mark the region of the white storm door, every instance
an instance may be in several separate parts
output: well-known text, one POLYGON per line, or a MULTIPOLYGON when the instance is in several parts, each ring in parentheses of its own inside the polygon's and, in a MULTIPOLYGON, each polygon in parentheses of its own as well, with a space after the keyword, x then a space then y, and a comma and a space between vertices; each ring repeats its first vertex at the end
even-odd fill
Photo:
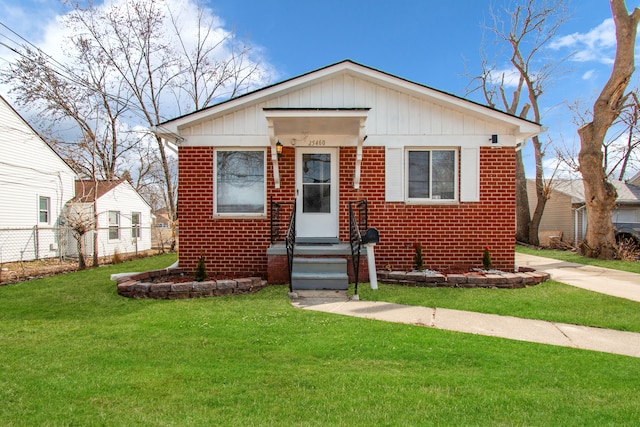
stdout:
POLYGON ((296 233, 298 238, 338 238, 338 207, 337 148, 319 148, 301 147, 296 149, 296 196, 297 200, 296 225, 296 233))

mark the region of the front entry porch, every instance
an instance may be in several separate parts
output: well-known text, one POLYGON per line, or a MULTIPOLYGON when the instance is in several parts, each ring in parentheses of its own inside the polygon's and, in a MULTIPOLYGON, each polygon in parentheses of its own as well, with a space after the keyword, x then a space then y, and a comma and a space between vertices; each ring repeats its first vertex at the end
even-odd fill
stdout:
POLYGON ((296 217, 298 212, 296 202, 285 204, 277 203, 272 199, 270 204, 271 214, 271 246, 267 249, 268 267, 268 283, 273 284, 290 283, 290 291, 303 290, 348 290, 348 283, 356 283, 369 280, 369 275, 366 249, 362 245, 362 237, 367 230, 368 204, 366 200, 349 203, 349 220, 350 242, 341 242, 336 238, 321 237, 317 238, 311 237, 298 238, 296 217))
MULTIPOLYGON (((291 279, 290 283, 286 243, 275 242, 267 249, 268 265, 268 284, 290 284, 292 290, 310 289, 315 290, 346 290, 349 283, 354 283, 356 279, 352 261, 350 243, 332 243, 328 244, 308 243, 296 243, 293 253, 291 279)), ((368 281, 368 274, 366 252, 362 250, 358 265, 358 281, 368 281)))

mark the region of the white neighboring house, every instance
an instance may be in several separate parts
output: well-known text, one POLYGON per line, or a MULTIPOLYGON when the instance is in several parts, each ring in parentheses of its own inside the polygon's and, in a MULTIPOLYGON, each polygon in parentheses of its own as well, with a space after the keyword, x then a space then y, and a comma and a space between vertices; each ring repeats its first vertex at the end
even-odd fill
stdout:
MULTIPOLYGON (((116 252, 120 254, 135 253, 151 249, 151 227, 152 221, 151 208, 127 180, 113 181, 90 181, 82 180, 75 183, 76 197, 71 203, 76 212, 84 212, 85 218, 92 218, 94 200, 98 214, 97 226, 98 232, 98 253, 100 257, 111 256, 116 252), (93 196, 97 193, 97 198, 93 196)), ((91 256, 93 252, 93 240, 90 232, 85 236, 85 246, 86 256, 91 256)))
POLYGON ((57 153, 52 150, 37 133, 1 95, 0 98, 0 262, 24 261, 61 256, 60 250, 66 253, 65 242, 58 230, 62 210, 67 201, 74 197, 74 183, 76 174, 57 153))

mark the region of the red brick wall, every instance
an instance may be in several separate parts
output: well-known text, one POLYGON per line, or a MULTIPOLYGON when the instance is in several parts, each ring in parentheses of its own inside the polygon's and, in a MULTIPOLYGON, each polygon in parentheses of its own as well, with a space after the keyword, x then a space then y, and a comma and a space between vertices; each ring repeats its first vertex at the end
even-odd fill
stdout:
POLYGON ((380 243, 375 246, 376 265, 377 269, 388 267, 394 270, 408 270, 413 269, 414 245, 421 242, 425 268, 440 270, 475 267, 482 267, 483 246, 490 246, 494 268, 510 271, 514 269, 515 223, 515 149, 505 147, 498 149, 482 148, 480 152, 480 202, 462 203, 452 206, 442 205, 424 206, 407 206, 402 202, 385 202, 384 178, 385 174, 384 147, 365 148, 361 168, 360 190, 354 190, 352 184, 355 161, 355 148, 341 148, 341 187, 340 191, 341 217, 340 239, 348 239, 348 224, 347 219, 348 201, 366 198, 369 203, 369 226, 377 228, 380 234, 380 243))
MULTIPOLYGON (((365 198, 369 200, 369 226, 379 229, 381 241, 375 248, 377 269, 389 267, 395 270, 410 270, 413 266, 414 245, 418 242, 422 243, 425 267, 441 270, 482 266, 483 246, 490 245, 495 269, 512 270, 514 265, 515 225, 515 151, 511 148, 482 148, 480 153, 481 173, 480 202, 459 204, 454 206, 406 206, 401 202, 384 202, 385 185, 384 147, 365 148, 361 169, 360 190, 354 190, 352 185, 355 167, 356 148, 341 147, 340 152, 340 239, 348 242, 348 202, 365 198)), ((181 147, 179 159, 179 265, 188 271, 195 268, 198 258, 202 253, 206 258, 207 272, 214 277, 248 275, 267 277, 267 260, 266 249, 270 246, 269 209, 266 216, 253 219, 213 219, 213 163, 214 149, 210 147, 181 147)), ((282 188, 274 189, 272 164, 269 151, 267 157, 267 206, 270 197, 279 202, 293 202, 295 184, 294 149, 286 146, 279 166, 282 188)))

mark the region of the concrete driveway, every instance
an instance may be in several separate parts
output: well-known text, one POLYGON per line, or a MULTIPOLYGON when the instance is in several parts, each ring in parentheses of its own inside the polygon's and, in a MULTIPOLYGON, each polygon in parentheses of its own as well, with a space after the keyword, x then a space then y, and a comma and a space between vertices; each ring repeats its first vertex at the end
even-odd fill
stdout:
POLYGON ((525 254, 516 253, 516 265, 534 268, 536 270, 549 273, 552 280, 592 291, 640 302, 640 274, 637 274, 610 269, 567 262, 525 254))

